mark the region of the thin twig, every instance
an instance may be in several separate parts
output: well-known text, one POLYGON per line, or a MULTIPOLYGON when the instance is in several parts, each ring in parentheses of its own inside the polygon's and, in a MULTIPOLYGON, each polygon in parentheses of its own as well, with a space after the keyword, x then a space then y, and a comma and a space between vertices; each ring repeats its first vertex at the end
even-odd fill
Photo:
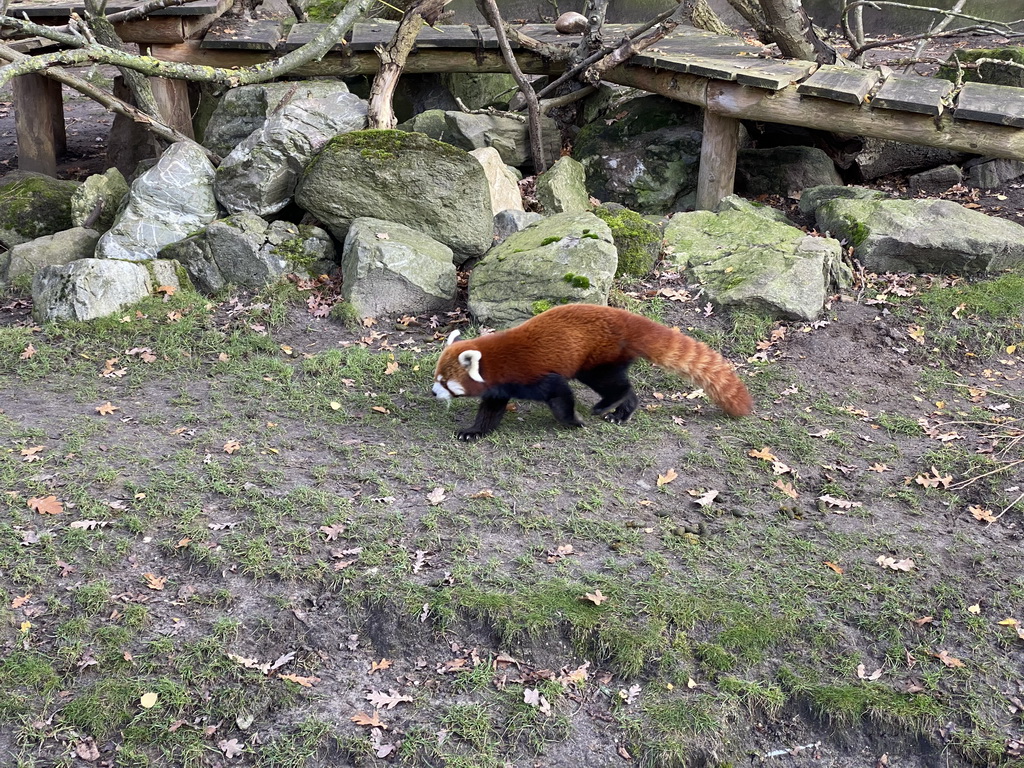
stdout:
POLYGON ((1008 463, 997 468, 971 478, 950 485, 948 490, 958 490, 966 487, 986 477, 1003 472, 1016 466, 1024 464, 1024 459, 1020 459, 1008 463))

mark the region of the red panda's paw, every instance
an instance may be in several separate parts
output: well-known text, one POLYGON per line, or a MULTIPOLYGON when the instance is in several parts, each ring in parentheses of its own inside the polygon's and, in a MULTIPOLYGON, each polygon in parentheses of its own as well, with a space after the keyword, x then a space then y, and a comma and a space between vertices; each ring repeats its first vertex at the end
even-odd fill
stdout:
POLYGON ((485 435, 487 433, 480 430, 476 430, 472 429, 460 430, 455 433, 456 438, 461 441, 468 442, 476 441, 485 435))

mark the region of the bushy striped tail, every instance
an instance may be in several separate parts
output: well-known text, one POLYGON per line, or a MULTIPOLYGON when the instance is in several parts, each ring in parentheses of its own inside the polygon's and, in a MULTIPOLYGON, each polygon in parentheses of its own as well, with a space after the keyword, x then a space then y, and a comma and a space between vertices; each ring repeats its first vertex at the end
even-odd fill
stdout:
POLYGON ((641 340, 638 351, 650 362, 688 377, 705 391, 709 398, 730 416, 739 418, 750 414, 753 409, 753 401, 746 387, 728 361, 720 354, 705 344, 678 331, 650 321, 655 327, 640 335, 641 340))

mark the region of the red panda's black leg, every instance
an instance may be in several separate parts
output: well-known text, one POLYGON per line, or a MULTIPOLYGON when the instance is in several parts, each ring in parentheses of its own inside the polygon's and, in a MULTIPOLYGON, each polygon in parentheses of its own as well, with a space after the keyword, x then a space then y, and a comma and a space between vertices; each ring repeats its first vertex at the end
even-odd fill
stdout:
POLYGON ((471 441, 484 436, 494 430, 500 423, 505 413, 509 398, 502 398, 482 397, 475 421, 471 427, 457 432, 457 436, 460 440, 471 441))
POLYGON ((577 416, 575 412, 575 398, 567 381, 560 376, 556 382, 553 376, 549 382, 550 390, 546 402, 557 420, 564 425, 575 427, 583 427, 583 423, 577 416))
POLYGON ((606 420, 616 423, 624 423, 638 407, 639 401, 628 378, 629 363, 621 365, 606 365, 579 372, 576 378, 599 394, 602 398, 593 408, 593 414, 603 416, 606 420))

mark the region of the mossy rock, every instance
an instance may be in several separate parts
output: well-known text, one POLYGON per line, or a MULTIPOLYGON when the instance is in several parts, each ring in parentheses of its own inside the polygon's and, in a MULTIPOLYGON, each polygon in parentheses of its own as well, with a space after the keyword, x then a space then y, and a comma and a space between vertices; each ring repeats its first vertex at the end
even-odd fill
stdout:
POLYGON ((591 210, 610 227, 618 253, 618 266, 616 272, 616 277, 627 275, 634 277, 643 277, 650 273, 660 254, 663 236, 661 228, 638 213, 627 208, 601 206, 591 210))
POLYGON ((14 171, 0 179, 0 243, 8 248, 73 227, 71 207, 72 196, 80 186, 79 182, 59 180, 42 174, 14 171))

